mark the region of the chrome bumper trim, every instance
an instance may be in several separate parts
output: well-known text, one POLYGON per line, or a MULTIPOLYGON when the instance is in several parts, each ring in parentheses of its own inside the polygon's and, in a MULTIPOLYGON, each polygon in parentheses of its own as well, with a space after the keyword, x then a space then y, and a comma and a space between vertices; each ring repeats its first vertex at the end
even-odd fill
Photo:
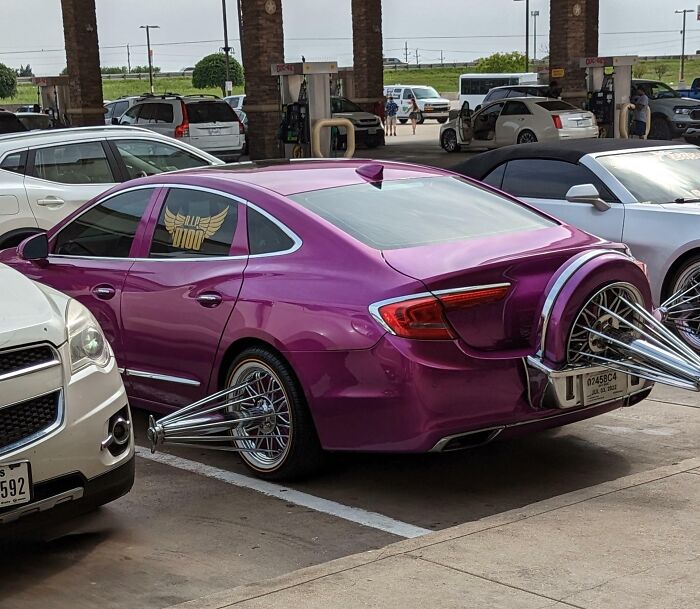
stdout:
POLYGON ((38 501, 20 506, 17 508, 8 512, 0 513, 0 524, 5 524, 15 521, 24 516, 49 510, 60 504, 80 499, 84 496, 84 487, 78 487, 54 496, 38 501))

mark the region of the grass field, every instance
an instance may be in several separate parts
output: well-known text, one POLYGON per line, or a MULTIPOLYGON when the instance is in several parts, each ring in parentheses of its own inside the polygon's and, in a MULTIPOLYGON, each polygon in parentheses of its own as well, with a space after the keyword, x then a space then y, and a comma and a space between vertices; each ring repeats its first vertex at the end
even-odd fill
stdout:
MULTIPOLYGON (((441 93, 454 92, 458 90, 458 76, 467 70, 461 68, 446 67, 429 69, 389 69, 384 72, 384 84, 421 84, 433 86, 441 93)), ((657 60, 644 62, 636 74, 637 77, 662 80, 672 85, 678 83, 678 60, 657 60)), ((104 99, 111 100, 127 95, 138 95, 148 90, 148 80, 103 80, 103 91, 104 99)), ((195 89, 192 85, 189 77, 160 78, 156 77, 155 86, 157 93, 170 92, 185 94, 210 94, 221 95, 220 89, 195 89)), ((33 85, 18 85, 18 95, 13 99, 0 99, 5 104, 23 104, 36 102, 36 91, 33 85)), ((693 78, 700 75, 700 58, 691 55, 686 62, 686 83, 690 84, 693 78)), ((234 93, 243 93, 243 87, 236 87, 234 93)))

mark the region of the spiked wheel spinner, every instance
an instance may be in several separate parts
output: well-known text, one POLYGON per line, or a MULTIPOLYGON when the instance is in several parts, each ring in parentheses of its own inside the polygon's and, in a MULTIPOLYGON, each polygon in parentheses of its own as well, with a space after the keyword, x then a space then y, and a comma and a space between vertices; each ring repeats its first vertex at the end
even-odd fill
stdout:
POLYGON ((667 325, 675 329, 683 340, 694 349, 700 351, 700 265, 692 264, 681 273, 675 282, 675 293, 662 303, 659 311, 667 325))
POLYGON ((570 335, 568 349, 569 363, 573 365, 593 365, 602 366, 634 376, 686 389, 700 391, 700 357, 643 307, 640 293, 630 284, 614 283, 603 288, 593 295, 581 310, 573 325, 570 335))

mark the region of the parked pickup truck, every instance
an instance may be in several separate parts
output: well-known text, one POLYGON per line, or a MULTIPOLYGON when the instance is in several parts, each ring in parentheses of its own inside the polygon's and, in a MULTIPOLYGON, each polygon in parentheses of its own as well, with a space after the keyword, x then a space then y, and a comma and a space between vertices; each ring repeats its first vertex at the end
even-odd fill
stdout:
POLYGON ((648 97, 652 118, 649 139, 669 140, 690 135, 693 140, 700 136, 700 101, 686 98, 666 84, 662 82, 650 80, 640 80, 634 79, 632 83, 633 93, 636 88, 642 88, 648 97), (692 129, 691 133, 687 132, 692 129))
POLYGON ((700 100, 700 78, 695 78, 692 83, 690 89, 677 89, 677 91, 682 97, 700 100))

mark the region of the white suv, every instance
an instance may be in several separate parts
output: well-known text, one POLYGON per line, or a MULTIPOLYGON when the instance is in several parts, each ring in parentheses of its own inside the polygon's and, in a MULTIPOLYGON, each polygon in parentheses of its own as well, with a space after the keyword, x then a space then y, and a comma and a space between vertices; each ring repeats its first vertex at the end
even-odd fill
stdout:
POLYGON ((186 144, 144 129, 122 127, 104 126, 17 133, 0 136, 0 249, 15 246, 29 235, 48 229, 91 199, 120 182, 165 171, 220 164, 220 160, 186 144))
POLYGON ((439 94, 433 87, 420 85, 398 85, 384 86, 384 95, 387 97, 391 96, 399 108, 397 115, 398 120, 402 123, 407 123, 411 110, 410 100, 414 97, 421 112, 419 123, 423 123, 425 119, 434 119, 443 124, 449 119, 450 101, 439 94))
MULTIPOLYGON (((0 380, 0 526, 25 516, 56 508, 52 515, 71 515, 113 500, 130 491, 134 478, 134 443, 130 412, 126 395, 113 353, 94 317, 82 304, 50 288, 34 282, 7 266, 0 265, 0 380)), ((24 252, 30 257, 42 255, 42 247, 49 250, 45 235, 38 235, 26 244, 24 252)))
POLYGON ((127 110, 119 120, 119 125, 130 125, 142 127, 187 143, 211 154, 225 161, 237 161, 243 153, 245 142, 245 129, 238 116, 227 102, 215 96, 203 95, 183 96, 172 94, 166 94, 159 96, 147 96, 127 110))

